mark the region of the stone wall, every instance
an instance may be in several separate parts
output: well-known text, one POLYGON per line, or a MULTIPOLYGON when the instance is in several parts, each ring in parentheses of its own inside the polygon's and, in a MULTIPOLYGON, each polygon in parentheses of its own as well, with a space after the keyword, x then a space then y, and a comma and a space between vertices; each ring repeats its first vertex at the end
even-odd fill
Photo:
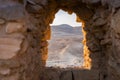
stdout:
MULTIPOLYGON (((40 63, 41 55, 40 57, 38 42, 40 40, 36 40, 39 38, 34 38, 34 34, 29 33, 30 30, 28 30, 30 26, 30 28, 34 28, 34 25, 29 20, 29 15, 27 15, 27 13, 24 8, 23 5, 16 3, 18 2, 14 2, 10 1, 12 2, 6 2, 2 4, 0 3, 0 80, 31 80, 36 79, 34 80, 39 80, 40 68, 41 64, 40 63), (34 73, 35 75, 32 74, 34 73)), ((35 31, 34 29, 32 30, 35 31)), ((4 2, 3 0, 2 2, 4 2)))
MULTIPOLYGON (((47 40, 51 39, 50 38, 50 23, 52 23, 55 17, 55 15, 59 9, 62 9, 70 14, 74 12, 78 16, 77 21, 82 22, 83 24, 83 28, 84 38, 83 42, 84 46, 84 69, 77 70, 77 72, 73 70, 72 71, 72 75, 79 76, 79 79, 70 79, 73 80, 107 80, 119 80, 120 78, 120 59, 119 61, 120 56, 119 53, 120 49, 119 37, 120 37, 119 33, 120 31, 119 26, 120 22, 120 11, 119 9, 120 5, 120 1, 118 0, 0 0, 0 80, 54 80, 53 78, 45 77, 47 75, 54 76, 50 74, 52 73, 51 68, 49 69, 45 69, 45 65, 47 57, 48 51, 48 47, 47 49, 48 44, 47 40)), ((57 70, 57 71, 61 71, 63 73, 54 72, 58 77, 62 75, 63 76, 66 78, 55 78, 57 80, 67 80, 66 76, 71 75, 71 71, 69 74, 69 69, 66 74, 66 71, 57 70)))

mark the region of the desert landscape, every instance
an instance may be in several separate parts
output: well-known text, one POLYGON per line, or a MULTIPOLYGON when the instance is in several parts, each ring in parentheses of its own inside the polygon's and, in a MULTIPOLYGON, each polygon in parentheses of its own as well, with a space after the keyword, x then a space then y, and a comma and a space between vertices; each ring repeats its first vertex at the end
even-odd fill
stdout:
POLYGON ((51 27, 52 33, 51 40, 49 40, 49 46, 48 59, 46 65, 48 67, 58 67, 62 68, 71 67, 78 67, 82 66, 83 62, 83 46, 82 41, 83 39, 82 28, 78 26, 74 27, 71 26, 66 24, 61 24, 63 25, 59 25, 53 26, 51 27))

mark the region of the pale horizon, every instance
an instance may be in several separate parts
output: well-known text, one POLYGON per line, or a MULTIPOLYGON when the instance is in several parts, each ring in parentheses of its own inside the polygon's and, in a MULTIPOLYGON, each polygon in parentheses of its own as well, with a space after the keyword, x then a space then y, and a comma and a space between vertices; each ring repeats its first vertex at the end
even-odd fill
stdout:
POLYGON ((76 14, 75 13, 71 14, 71 15, 66 12, 62 10, 60 10, 56 13, 55 18, 52 24, 50 24, 51 26, 56 25, 66 24, 72 26, 72 27, 81 26, 83 24, 79 22, 76 22, 76 14))

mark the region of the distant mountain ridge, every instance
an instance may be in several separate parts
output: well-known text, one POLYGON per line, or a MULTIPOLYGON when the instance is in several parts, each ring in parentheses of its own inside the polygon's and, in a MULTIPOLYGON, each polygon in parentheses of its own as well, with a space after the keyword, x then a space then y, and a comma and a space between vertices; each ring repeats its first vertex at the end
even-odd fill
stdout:
POLYGON ((81 34, 82 32, 82 27, 78 27, 77 25, 77 27, 73 27, 67 24, 62 24, 60 25, 53 25, 51 28, 53 32, 63 32, 68 33, 72 34, 70 33, 75 34, 81 34))

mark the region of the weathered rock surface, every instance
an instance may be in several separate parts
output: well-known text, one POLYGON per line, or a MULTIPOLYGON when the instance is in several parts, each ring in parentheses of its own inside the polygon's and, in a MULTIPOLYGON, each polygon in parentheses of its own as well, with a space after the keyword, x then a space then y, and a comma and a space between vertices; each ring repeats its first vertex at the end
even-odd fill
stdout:
POLYGON ((120 10, 118 10, 116 14, 112 17, 111 22, 111 27, 116 33, 120 33, 120 27, 119 29, 120 23, 119 24, 120 18, 120 10))
POLYGON ((60 80, 73 80, 73 75, 72 71, 66 71, 62 73, 61 72, 60 80))
POLYGON ((20 46, 22 42, 22 39, 18 39, 6 38, 0 38, 0 59, 9 59, 17 55, 17 53, 20 49, 21 47, 20 46))
POLYGON ((10 69, 6 68, 0 68, 0 74, 3 75, 9 75, 10 73, 10 69))
POLYGON ((99 78, 99 74, 98 76, 99 71, 97 70, 98 71, 91 70, 91 71, 83 69, 71 69, 65 68, 67 69, 53 68, 47 68, 44 70, 48 72, 44 74, 45 75, 43 76, 48 78, 44 80, 50 80, 50 79, 54 80, 55 78, 51 78, 55 76, 56 77, 56 80, 98 80, 99 78))
POLYGON ((15 32, 13 33, 17 32, 22 31, 23 26, 24 28, 23 24, 17 23, 16 23, 10 22, 12 23, 8 23, 6 27, 6 33, 12 33, 15 32))
MULTIPOLYGON (((120 65, 120 31, 119 24, 120 26, 120 9, 119 11, 120 5, 120 0, 23 0, 0 0, 0 70, 0 80, 55 80, 59 80, 58 75, 54 76, 50 73, 47 75, 51 74, 51 77, 45 77, 44 78, 45 74, 42 75, 43 71, 44 73, 48 73, 45 70, 46 59, 48 51, 47 44, 45 44, 49 38, 50 40, 50 25, 48 24, 52 23, 55 17, 56 12, 60 9, 62 9, 70 13, 74 12, 76 13, 79 20, 83 22, 84 44, 84 66, 85 68, 89 68, 91 70, 82 71, 84 70, 77 70, 81 72, 80 73, 76 72, 73 72, 74 75, 80 76, 78 80, 82 79, 85 80, 120 80, 120 75, 119 71, 120 65), (8 25, 6 24, 13 22, 16 24, 8 25), (22 26, 17 23, 23 22, 22 26), (40 76, 44 76, 41 79, 40 76), (27 49, 22 49, 25 48, 27 49)), ((66 73, 69 74, 64 77, 66 77, 71 74, 70 73, 66 73)), ((74 80, 77 78, 74 76, 76 78, 72 80, 74 80)))

